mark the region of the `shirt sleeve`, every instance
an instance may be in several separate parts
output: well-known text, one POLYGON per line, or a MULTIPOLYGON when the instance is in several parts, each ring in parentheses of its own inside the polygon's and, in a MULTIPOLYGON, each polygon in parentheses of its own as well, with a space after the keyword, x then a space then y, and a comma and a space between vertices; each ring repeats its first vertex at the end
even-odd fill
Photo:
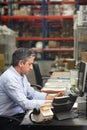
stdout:
POLYGON ((37 91, 32 87, 31 86, 26 77, 25 76, 25 80, 27 88, 27 94, 30 100, 31 97, 31 99, 44 100, 47 94, 43 92, 37 91))

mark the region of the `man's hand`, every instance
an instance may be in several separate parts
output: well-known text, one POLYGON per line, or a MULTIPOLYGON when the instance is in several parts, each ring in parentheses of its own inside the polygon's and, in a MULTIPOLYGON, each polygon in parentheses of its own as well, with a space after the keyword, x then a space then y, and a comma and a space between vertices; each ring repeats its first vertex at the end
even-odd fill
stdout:
POLYGON ((64 96, 64 92, 62 91, 58 92, 55 96, 55 97, 64 96))
POLYGON ((59 92, 54 94, 47 94, 46 99, 47 100, 52 100, 56 97, 63 96, 64 94, 64 92, 62 91, 59 92))

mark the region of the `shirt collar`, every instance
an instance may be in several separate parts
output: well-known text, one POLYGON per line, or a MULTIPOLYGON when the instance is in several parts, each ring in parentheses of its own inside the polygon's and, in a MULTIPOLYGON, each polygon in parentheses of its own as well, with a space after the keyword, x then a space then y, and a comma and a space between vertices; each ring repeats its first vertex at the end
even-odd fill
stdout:
POLYGON ((14 68, 12 65, 10 68, 13 72, 14 71, 15 74, 19 76, 19 77, 23 79, 24 77, 24 75, 20 75, 14 68))

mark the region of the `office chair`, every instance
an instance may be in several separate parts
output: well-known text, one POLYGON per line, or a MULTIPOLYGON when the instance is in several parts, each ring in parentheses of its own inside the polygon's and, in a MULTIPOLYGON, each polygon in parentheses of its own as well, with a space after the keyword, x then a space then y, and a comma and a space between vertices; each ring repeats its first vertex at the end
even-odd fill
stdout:
POLYGON ((10 116, 0 115, 0 129, 3 130, 21 130, 21 128, 19 124, 21 123, 20 120, 14 117, 10 116))
POLYGON ((51 75, 42 75, 38 64, 39 63, 35 62, 33 64, 33 68, 35 76, 36 82, 37 85, 36 85, 39 90, 44 86, 44 84, 50 76, 51 75))

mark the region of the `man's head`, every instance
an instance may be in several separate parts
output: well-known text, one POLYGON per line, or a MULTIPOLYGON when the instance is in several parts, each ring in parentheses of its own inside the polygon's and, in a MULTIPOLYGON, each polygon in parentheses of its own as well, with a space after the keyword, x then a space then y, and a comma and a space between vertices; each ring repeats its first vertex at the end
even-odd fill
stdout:
POLYGON ((31 70, 33 68, 32 65, 34 61, 35 57, 35 53, 31 51, 27 48, 20 48, 18 49, 14 52, 12 56, 12 60, 11 65, 21 74, 25 74, 29 72, 29 70, 31 70))

